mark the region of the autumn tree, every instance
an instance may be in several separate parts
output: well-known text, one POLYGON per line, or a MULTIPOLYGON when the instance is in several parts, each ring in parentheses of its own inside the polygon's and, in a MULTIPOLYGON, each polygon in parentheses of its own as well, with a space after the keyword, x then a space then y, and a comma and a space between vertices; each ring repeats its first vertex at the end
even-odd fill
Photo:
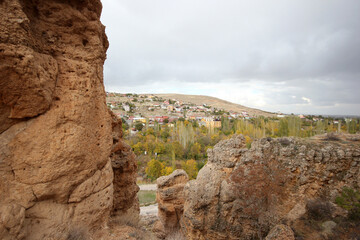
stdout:
POLYGON ((192 160, 187 160, 187 161, 182 163, 182 169, 185 170, 185 171, 188 175, 189 179, 195 179, 197 176, 198 172, 197 165, 195 160, 191 159, 192 160))
POLYGON ((161 176, 162 176, 162 172, 164 167, 162 163, 159 161, 155 159, 153 159, 148 162, 148 163, 145 171, 148 177, 152 180, 154 180, 161 176))

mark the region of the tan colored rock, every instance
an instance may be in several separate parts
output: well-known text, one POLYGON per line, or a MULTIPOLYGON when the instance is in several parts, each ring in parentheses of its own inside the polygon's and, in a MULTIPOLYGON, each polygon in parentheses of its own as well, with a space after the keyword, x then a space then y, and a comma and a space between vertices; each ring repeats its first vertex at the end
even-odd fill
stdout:
MULTIPOLYGON (((156 198, 158 205, 158 216, 160 221, 156 225, 156 232, 160 233, 164 231, 165 235, 176 230, 180 228, 180 222, 183 214, 184 200, 185 202, 184 193, 184 187, 188 180, 189 179, 185 171, 178 169, 168 176, 164 176, 157 179, 157 191, 156 198), (158 226, 162 223, 162 227, 158 226)), ((158 234, 159 238, 163 236, 163 234, 158 234)))
POLYGON ((8 203, 10 204, 4 204, 0 206, 0 233, 1 239, 5 240, 10 239, 21 239, 25 237, 25 232, 23 226, 24 226, 25 214, 25 209, 21 206, 17 204, 13 203, 8 203))
POLYGON ((122 134, 122 121, 116 116, 111 112, 112 122, 112 130, 113 144, 110 157, 111 159, 111 163, 114 174, 114 202, 112 211, 112 215, 119 217, 127 217, 128 215, 132 215, 132 220, 137 218, 137 222, 139 221, 138 217, 140 212, 139 203, 137 195, 139 188, 136 183, 137 165, 135 155, 132 151, 131 147, 121 140, 122 134))
POLYGON ((298 219, 303 216, 306 212, 306 204, 301 202, 299 203, 298 203, 290 210, 286 216, 286 219, 292 221, 294 221, 298 219))
POLYGON ((166 234, 165 229, 163 223, 159 220, 155 222, 152 228, 152 231, 158 239, 164 239, 166 238, 166 234))
POLYGON ((358 166, 360 146, 359 142, 335 142, 316 138, 304 140, 291 138, 281 138, 277 139, 265 138, 253 142, 251 148, 247 150, 244 138, 238 135, 232 138, 218 143, 209 153, 208 163, 199 172, 196 180, 189 181, 184 188, 185 196, 184 210, 181 225, 188 239, 249 239, 258 238, 260 233, 264 238, 274 226, 283 222, 291 223, 305 214, 305 204, 308 200, 325 197, 332 202, 343 186, 357 186, 359 182, 360 169, 358 166))
POLYGON ((281 225, 277 225, 273 228, 271 230, 267 236, 266 236, 265 240, 295 240, 294 234, 290 227, 286 225, 280 224, 281 225))
POLYGON ((135 181, 136 164, 131 149, 121 141, 121 121, 114 124, 105 102, 105 93, 103 83, 103 67, 108 43, 103 26, 100 21, 101 5, 100 0, 68 1, 46 0, 35 1, 1 0, 0 5, 0 200, 1 221, 0 226, 0 239, 65 239, 75 226, 84 227, 90 235, 100 229, 105 228, 115 204, 117 210, 126 211, 131 208, 135 215, 138 208, 136 196, 137 188, 135 181))

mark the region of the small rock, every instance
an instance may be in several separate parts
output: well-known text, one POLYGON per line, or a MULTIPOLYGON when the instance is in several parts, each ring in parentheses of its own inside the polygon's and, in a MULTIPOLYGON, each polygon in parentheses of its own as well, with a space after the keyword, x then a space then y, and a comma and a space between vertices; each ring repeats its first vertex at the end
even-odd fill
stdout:
POLYGON ((335 222, 331 221, 327 221, 323 223, 322 223, 323 233, 325 233, 327 235, 331 235, 332 233, 333 228, 335 228, 337 224, 335 222))

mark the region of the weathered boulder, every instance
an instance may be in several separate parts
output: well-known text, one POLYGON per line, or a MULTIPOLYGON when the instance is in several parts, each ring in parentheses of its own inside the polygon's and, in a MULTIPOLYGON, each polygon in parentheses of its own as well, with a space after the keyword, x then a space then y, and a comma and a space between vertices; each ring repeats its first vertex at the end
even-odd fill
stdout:
POLYGON ((189 179, 187 173, 181 169, 177 169, 170 175, 161 177, 157 179, 157 191, 156 198, 158 205, 158 212, 159 222, 155 223, 155 228, 158 237, 162 238, 168 234, 177 230, 180 228, 180 222, 183 214, 184 200, 184 187, 188 180, 189 179))
POLYGON ((100 17, 102 6, 99 0, 66 1, 50 0, 1 0, 0 5, 0 198, 1 213, 0 230, 0 239, 63 239, 74 227, 83 228, 91 234, 106 225, 113 207, 114 188, 118 191, 125 191, 123 184, 130 184, 132 189, 127 191, 127 196, 115 200, 117 210, 121 200, 125 202, 126 208, 137 207, 129 201, 135 201, 136 189, 132 175, 136 169, 136 165, 131 157, 123 159, 109 155, 131 155, 129 148, 121 147, 121 125, 112 126, 111 117, 106 105, 103 81, 103 67, 108 43, 100 17), (125 171, 118 171, 120 162, 126 162, 125 171), (114 140, 112 136, 113 130, 118 137, 114 140), (114 177, 113 166, 117 171, 114 177))
POLYGON ((359 142, 339 142, 319 140, 318 138, 303 140, 291 138, 281 138, 277 139, 265 138, 253 142, 251 148, 247 150, 243 136, 236 136, 232 138, 221 142, 208 152, 208 163, 200 170, 196 180, 189 181, 184 188, 185 194, 184 212, 181 224, 188 239, 252 239, 260 236, 265 237, 274 226, 283 222, 290 223, 304 215, 306 211, 305 206, 307 201, 321 197, 333 201, 344 185, 351 186, 356 186, 360 184, 360 151, 359 142))
POLYGON ((290 227, 286 225, 280 224, 272 228, 268 235, 266 236, 265 240, 295 240, 294 234, 290 227))

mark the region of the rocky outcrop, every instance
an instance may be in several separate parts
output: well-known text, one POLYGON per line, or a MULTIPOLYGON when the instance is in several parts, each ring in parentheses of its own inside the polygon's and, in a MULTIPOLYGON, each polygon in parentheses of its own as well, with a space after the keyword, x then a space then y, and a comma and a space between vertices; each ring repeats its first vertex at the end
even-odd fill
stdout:
POLYGON ((283 222, 288 223, 302 216, 305 212, 305 205, 308 200, 319 198, 334 200, 344 185, 356 187, 360 184, 360 142, 328 141, 318 138, 303 140, 291 138, 282 138, 276 139, 266 138, 253 142, 251 148, 247 150, 244 138, 240 135, 221 142, 208 152, 208 162, 200 171, 196 180, 189 181, 185 187, 185 196, 184 213, 181 224, 189 239, 250 239, 264 237, 275 225, 283 222))
POLYGON ((180 228, 180 222, 183 214, 184 200, 184 187, 188 180, 188 176, 184 170, 178 169, 168 176, 164 176, 157 179, 157 191, 156 198, 158 205, 158 212, 159 222, 156 223, 154 227, 154 231, 159 238, 163 238, 170 233, 175 232, 180 228))
MULTIPOLYGON (((0 197, 0 239, 62 239, 75 227, 82 228, 91 233, 105 226, 113 208, 114 189, 121 189, 119 182, 125 179, 132 183, 132 193, 119 201, 133 201, 135 189, 132 176, 122 177, 137 168, 132 160, 122 160, 114 155, 131 155, 127 147, 119 147, 122 141, 113 142, 112 131, 118 129, 118 136, 122 126, 111 126, 111 117, 106 106, 103 82, 103 67, 108 43, 103 26, 100 21, 101 5, 99 0, 64 1, 50 0, 1 0, 0 5, 0 197), (127 169, 117 172, 122 162, 127 162, 127 169), (114 182, 113 166, 116 173, 114 182)), ((116 209, 120 205, 116 199, 116 209)))
POLYGON ((125 143, 122 139, 122 121, 116 116, 111 112, 112 119, 113 139, 113 145, 110 157, 113 170, 114 174, 114 203, 112 213, 113 216, 127 217, 132 216, 131 218, 138 221, 139 211, 140 213, 139 203, 137 195, 139 188, 136 183, 137 165, 135 158, 136 157, 132 150, 130 146, 125 143))

